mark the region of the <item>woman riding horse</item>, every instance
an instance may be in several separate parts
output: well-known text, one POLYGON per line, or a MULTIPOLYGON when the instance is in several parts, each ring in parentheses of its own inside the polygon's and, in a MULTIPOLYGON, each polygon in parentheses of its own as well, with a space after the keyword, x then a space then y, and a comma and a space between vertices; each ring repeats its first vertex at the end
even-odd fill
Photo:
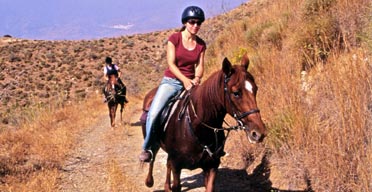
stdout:
MULTIPOLYGON (((252 143, 257 143, 262 141, 266 134, 266 129, 261 117, 256 101, 257 87, 253 77, 247 70, 249 62, 248 57, 244 56, 240 65, 232 66, 230 62, 225 58, 221 70, 214 73, 200 85, 182 93, 171 109, 165 124, 159 125, 157 120, 154 132, 158 135, 158 139, 152 149, 155 156, 150 163, 148 174, 145 182, 147 187, 151 187, 154 183, 152 174, 156 154, 160 147, 168 154, 167 161, 167 169, 165 185, 165 191, 181 191, 180 176, 182 169, 191 169, 202 168, 204 175, 204 183, 206 188, 206 192, 210 192, 214 191, 214 183, 225 143, 229 132, 232 130, 245 130, 248 140, 252 143), (228 127, 222 127, 224 120, 226 114, 230 114, 236 121, 235 125, 228 127), (171 186, 171 173, 173 176, 173 183, 171 186)), ((154 89, 146 95, 144 102, 144 108, 146 110, 154 94, 154 89)), ((148 134, 144 124, 142 128, 144 135, 148 134)), ((145 110, 143 116, 147 115, 145 110)))
POLYGON ((190 90, 194 85, 198 85, 203 75, 204 67, 204 56, 206 48, 206 45, 204 41, 196 35, 200 29, 201 25, 205 19, 204 13, 202 9, 196 6, 189 6, 183 11, 181 20, 183 25, 180 31, 171 35, 168 40, 167 47, 167 55, 168 67, 165 72, 163 78, 150 107, 146 122, 146 135, 143 146, 143 150, 139 157, 140 161, 145 162, 149 162, 154 158, 153 147, 154 143, 157 139, 153 133, 154 123, 159 113, 163 108, 169 99, 183 89, 190 90))

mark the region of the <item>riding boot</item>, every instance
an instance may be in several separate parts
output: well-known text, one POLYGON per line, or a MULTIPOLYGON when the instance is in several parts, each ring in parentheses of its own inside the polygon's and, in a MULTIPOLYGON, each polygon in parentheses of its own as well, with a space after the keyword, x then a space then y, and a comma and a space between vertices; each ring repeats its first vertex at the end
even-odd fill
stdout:
POLYGON ((151 162, 153 159, 153 152, 150 150, 143 150, 140 155, 139 158, 140 161, 143 162, 151 162))
POLYGON ((154 161, 157 154, 160 148, 160 145, 156 143, 155 143, 150 147, 151 148, 147 150, 143 150, 140 155, 139 158, 140 161, 143 162, 150 162, 154 161))

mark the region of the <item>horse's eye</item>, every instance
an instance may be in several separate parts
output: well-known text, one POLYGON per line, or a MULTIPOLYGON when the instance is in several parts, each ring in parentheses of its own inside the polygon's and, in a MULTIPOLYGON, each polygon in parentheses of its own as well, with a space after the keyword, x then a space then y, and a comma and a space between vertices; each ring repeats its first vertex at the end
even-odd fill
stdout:
POLYGON ((234 97, 239 97, 240 96, 240 92, 238 91, 234 91, 233 93, 234 97))

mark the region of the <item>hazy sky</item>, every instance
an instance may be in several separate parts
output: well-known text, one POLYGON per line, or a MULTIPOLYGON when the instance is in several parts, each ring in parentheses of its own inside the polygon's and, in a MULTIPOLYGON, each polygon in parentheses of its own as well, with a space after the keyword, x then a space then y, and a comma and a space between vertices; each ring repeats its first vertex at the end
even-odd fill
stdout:
POLYGON ((20 38, 56 40, 67 39, 90 39, 106 37, 111 37, 129 34, 141 33, 178 27, 181 26, 180 16, 184 8, 190 5, 196 5, 202 8, 208 18, 230 10, 247 1, 248 0, 192 0, 188 1, 174 0, 0 0, 0 36, 7 35, 20 38))

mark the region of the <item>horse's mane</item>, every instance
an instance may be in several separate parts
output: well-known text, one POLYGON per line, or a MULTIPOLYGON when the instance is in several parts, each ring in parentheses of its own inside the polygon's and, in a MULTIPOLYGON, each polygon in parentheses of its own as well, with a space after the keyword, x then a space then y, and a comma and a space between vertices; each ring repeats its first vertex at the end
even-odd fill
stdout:
POLYGON ((214 73, 195 90, 193 96, 198 104, 199 106, 200 104, 203 110, 208 110, 208 112, 204 114, 203 120, 209 119, 213 119, 225 114, 227 112, 221 107, 223 107, 224 99, 224 90, 223 92, 224 80, 223 73, 222 71, 218 71, 214 73))
MULTIPOLYGON (((224 82, 225 80, 224 73, 221 69, 211 75, 208 79, 201 84, 194 92, 193 98, 200 107, 201 105, 201 109, 205 112, 203 118, 205 120, 209 120, 219 118, 227 113, 225 107, 226 101, 226 96, 224 92, 224 82)), ((241 73, 241 66, 233 66, 232 71, 233 77, 230 81, 245 82, 245 79, 249 79, 253 83, 254 87, 253 88, 255 93, 257 91, 257 87, 255 85, 255 81, 252 75, 244 69, 244 73, 241 73)))

